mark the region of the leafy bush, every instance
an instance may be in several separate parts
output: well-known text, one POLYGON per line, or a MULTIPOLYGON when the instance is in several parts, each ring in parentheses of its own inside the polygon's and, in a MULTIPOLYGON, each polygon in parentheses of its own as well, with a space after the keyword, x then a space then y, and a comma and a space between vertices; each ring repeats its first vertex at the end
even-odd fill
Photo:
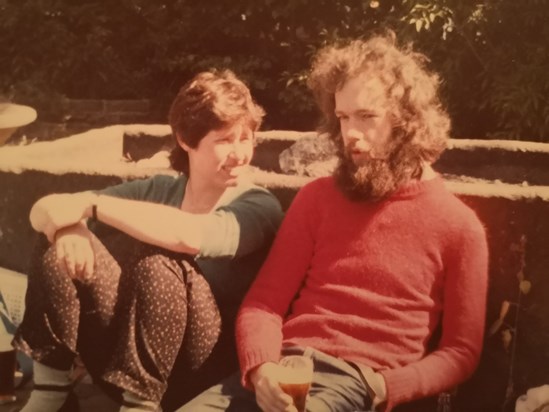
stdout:
POLYGON ((448 0, 409 1, 321 0, 222 0, 203 2, 184 0, 166 0, 154 2, 141 0, 0 0, 0 65, 0 94, 20 102, 33 104, 44 114, 55 117, 57 100, 65 96, 75 98, 150 98, 157 110, 150 121, 164 121, 168 105, 180 85, 197 71, 214 67, 229 67, 248 82, 255 96, 268 112, 266 128, 310 129, 315 126, 316 110, 305 84, 310 58, 319 47, 330 42, 369 35, 374 31, 387 27, 396 31, 402 41, 412 41, 431 58, 433 68, 442 74, 444 96, 454 120, 454 135, 474 138, 491 137, 549 141, 549 59, 547 51, 549 0, 487 0, 483 2, 448 0))

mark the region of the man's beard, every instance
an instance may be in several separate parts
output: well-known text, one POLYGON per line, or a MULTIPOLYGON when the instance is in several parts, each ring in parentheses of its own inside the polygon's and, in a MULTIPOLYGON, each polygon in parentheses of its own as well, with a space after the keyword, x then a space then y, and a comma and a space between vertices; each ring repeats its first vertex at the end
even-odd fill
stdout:
POLYGON ((355 165, 352 159, 340 145, 339 154, 339 163, 334 173, 335 182, 342 191, 351 201, 365 201, 376 202, 387 198, 414 178, 419 178, 422 170, 422 162, 417 150, 410 143, 405 143, 392 149, 387 157, 383 159, 371 159, 359 166, 355 165))

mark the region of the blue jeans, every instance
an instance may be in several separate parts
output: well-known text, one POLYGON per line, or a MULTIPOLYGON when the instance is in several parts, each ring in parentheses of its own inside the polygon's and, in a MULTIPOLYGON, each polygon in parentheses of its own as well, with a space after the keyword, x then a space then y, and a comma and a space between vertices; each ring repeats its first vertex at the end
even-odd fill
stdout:
MULTIPOLYGON (((347 362, 310 348, 305 349, 296 347, 285 347, 282 351, 282 356, 308 353, 314 361, 314 375, 307 403, 307 412, 339 412, 368 411, 371 407, 371 400, 358 372, 347 362)), ((240 374, 237 373, 224 380, 219 384, 207 390, 177 410, 177 412, 212 412, 216 411, 239 412, 262 412, 256 402, 254 393, 242 387, 240 383, 240 374)))

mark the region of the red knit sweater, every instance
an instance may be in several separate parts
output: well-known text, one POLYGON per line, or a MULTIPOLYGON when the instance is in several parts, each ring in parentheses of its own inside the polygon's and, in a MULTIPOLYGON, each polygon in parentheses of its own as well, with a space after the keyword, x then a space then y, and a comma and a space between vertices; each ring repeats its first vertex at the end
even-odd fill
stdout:
POLYGON ((247 373, 253 368, 267 361, 278 361, 283 342, 315 348, 331 355, 367 365, 382 373, 387 385, 387 411, 400 403, 435 394, 455 386, 471 374, 477 365, 483 338, 487 282, 487 247, 484 229, 473 212, 445 188, 443 180, 437 179, 412 183, 382 203, 350 202, 337 188, 332 178, 319 179, 305 186, 297 195, 287 214, 268 257, 244 302, 237 321, 237 340, 244 385, 249 385, 247 373), (443 334, 437 350, 427 354, 427 344, 434 330, 442 319, 443 334))

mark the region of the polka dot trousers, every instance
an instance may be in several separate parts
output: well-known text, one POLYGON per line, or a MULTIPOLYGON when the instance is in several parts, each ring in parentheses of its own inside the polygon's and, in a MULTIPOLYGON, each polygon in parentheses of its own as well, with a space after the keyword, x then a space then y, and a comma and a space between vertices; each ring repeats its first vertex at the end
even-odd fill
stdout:
POLYGON ((57 263, 55 247, 39 247, 29 276, 24 319, 16 334, 13 344, 39 362, 58 369, 69 369, 78 354, 95 381, 116 391, 127 390, 145 399, 159 402, 167 386, 167 381, 179 350, 183 351, 190 369, 196 369, 207 359, 219 337, 221 322, 218 308, 209 286, 191 257, 144 244, 127 237, 121 238, 127 243, 123 253, 114 253, 94 236, 91 241, 95 254, 94 274, 90 281, 72 280, 57 263))

